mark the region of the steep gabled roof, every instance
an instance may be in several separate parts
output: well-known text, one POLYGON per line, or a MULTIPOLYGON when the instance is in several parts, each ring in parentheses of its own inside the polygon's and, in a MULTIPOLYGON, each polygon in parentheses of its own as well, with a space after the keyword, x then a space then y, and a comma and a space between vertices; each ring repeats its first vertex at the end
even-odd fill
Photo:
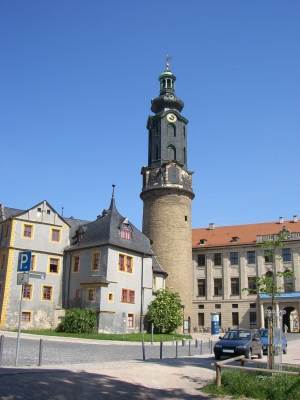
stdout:
POLYGON ((115 199, 113 195, 109 210, 103 210, 102 214, 98 216, 96 220, 92 222, 84 224, 84 228, 81 240, 80 242, 74 241, 68 249, 69 250, 91 247, 102 245, 111 245, 147 254, 152 256, 152 251, 150 245, 150 240, 132 224, 118 213, 115 203, 115 199), (131 232, 131 239, 125 239, 120 236, 120 229, 123 223, 130 227, 129 228, 131 232))
POLYGON ((194 249, 229 246, 252 245, 256 244, 256 235, 262 235, 277 234, 285 227, 292 232, 300 232, 300 222, 286 221, 282 223, 276 222, 272 222, 252 224, 215 227, 212 229, 206 228, 192 229, 192 248, 194 249), (200 240, 204 241, 206 243, 200 244, 200 240), (237 241, 233 239, 237 237, 237 241))

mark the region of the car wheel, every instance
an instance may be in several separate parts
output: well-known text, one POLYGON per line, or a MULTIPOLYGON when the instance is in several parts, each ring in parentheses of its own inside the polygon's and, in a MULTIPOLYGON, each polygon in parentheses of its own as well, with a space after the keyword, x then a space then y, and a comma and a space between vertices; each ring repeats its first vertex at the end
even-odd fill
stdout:
POLYGON ((220 360, 221 358, 221 356, 216 354, 215 355, 215 360, 220 360))
POLYGON ((250 348, 248 351, 247 349, 245 356, 247 359, 251 359, 252 353, 250 348))
POLYGON ((258 358, 261 359, 263 358, 263 349, 261 349, 258 355, 258 358))

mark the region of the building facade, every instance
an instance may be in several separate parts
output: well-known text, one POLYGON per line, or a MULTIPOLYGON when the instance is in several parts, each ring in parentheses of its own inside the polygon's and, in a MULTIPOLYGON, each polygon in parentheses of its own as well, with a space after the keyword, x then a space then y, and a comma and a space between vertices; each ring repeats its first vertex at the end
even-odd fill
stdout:
POLYGON ((194 294, 193 303, 193 316, 197 323, 196 328, 210 327, 212 314, 218 313, 220 325, 223 330, 233 327, 254 328, 264 327, 267 323, 266 310, 271 308, 271 297, 264 294, 258 295, 250 290, 256 289, 256 278, 266 274, 271 276, 288 270, 294 272, 294 279, 277 278, 278 285, 282 287, 282 294, 275 297, 275 311, 286 311, 282 318, 282 324, 286 323, 291 331, 298 331, 299 327, 293 325, 300 310, 300 226, 296 215, 293 220, 284 222, 282 218, 277 222, 221 227, 210 224, 208 228, 193 229, 193 259, 194 279, 193 290, 194 294), (285 246, 276 248, 276 253, 271 256, 268 251, 261 246, 264 240, 277 240, 280 234, 285 232, 289 235, 282 241, 285 246))
POLYGON ((1 328, 14 328, 18 326, 21 291, 22 286, 17 284, 18 265, 20 252, 27 251, 32 251, 31 266, 31 272, 39 271, 46 274, 46 280, 31 278, 29 283, 23 286, 22 320, 27 328, 46 329, 52 328, 54 324, 64 313, 61 308, 62 297, 63 258, 64 250, 69 243, 69 232, 70 228, 67 222, 52 208, 48 202, 44 201, 25 211, 8 208, 1 206, 0 217, 0 324, 1 328))
POLYGON ((194 197, 192 186, 192 172, 187 169, 187 127, 188 121, 180 114, 185 104, 175 95, 175 82, 176 78, 168 68, 168 63, 166 69, 159 77, 160 90, 159 96, 151 101, 151 111, 155 114, 148 117, 147 125, 148 135, 148 166, 143 166, 141 173, 143 177, 143 187, 140 196, 143 202, 143 233, 150 238, 153 251, 162 267, 168 274, 166 285, 172 290, 180 293, 185 318, 191 326, 192 304, 192 265, 191 202, 194 197))
POLYGON ((90 307, 96 309, 98 317, 98 332, 122 333, 141 331, 145 329, 144 319, 149 305, 159 289, 164 288, 166 274, 162 269, 153 254, 149 239, 131 224, 129 220, 118 213, 113 195, 109 209, 105 210, 92 222, 62 217, 45 201, 27 210, 17 210, 1 206, 0 223, 0 329, 14 329, 18 327, 21 296, 23 286, 22 315, 21 314, 22 329, 53 329, 58 325, 66 310, 74 307, 83 308, 90 307), (17 280, 20 252, 32 251, 30 278, 28 284, 18 285, 17 280), (36 272, 45 273, 45 279, 36 279, 36 272))

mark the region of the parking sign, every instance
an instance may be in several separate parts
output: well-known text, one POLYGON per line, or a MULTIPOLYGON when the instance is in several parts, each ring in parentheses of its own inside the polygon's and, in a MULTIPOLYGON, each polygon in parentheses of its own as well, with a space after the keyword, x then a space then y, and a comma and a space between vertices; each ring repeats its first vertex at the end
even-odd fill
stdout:
POLYGON ((31 251, 28 251, 24 252, 20 252, 19 255, 18 269, 16 269, 20 272, 23 272, 30 271, 31 263, 31 251))

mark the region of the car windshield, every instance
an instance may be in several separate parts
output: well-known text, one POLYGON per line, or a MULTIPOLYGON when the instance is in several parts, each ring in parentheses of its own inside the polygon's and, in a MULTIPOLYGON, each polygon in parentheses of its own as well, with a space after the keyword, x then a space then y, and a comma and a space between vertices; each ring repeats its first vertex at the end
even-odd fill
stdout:
POLYGON ((223 339, 230 340, 250 340, 251 338, 251 333, 250 331, 240 330, 229 330, 223 337, 223 339))
POLYGON ((268 330, 259 330, 259 333, 261 337, 268 337, 268 330))

